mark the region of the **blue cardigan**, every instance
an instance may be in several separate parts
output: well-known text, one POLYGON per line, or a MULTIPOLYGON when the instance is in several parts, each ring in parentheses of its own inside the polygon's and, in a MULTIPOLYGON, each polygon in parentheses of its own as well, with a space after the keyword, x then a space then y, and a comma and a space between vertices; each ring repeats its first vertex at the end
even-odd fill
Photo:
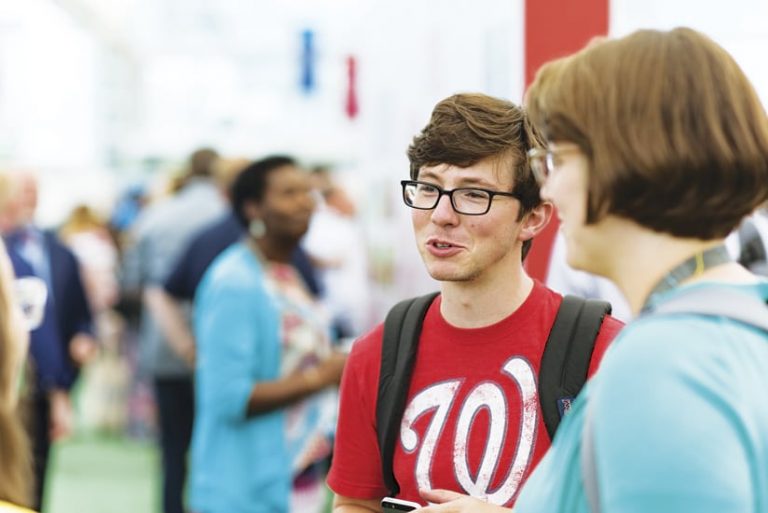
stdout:
POLYGON ((291 465, 284 438, 284 415, 283 410, 247 417, 247 406, 252 387, 258 382, 274 380, 280 376, 281 346, 279 333, 280 313, 265 289, 262 267, 244 243, 237 243, 223 252, 207 270, 196 295, 194 322, 196 340, 198 345, 196 375, 196 413, 192 445, 190 490, 192 509, 196 511, 236 513, 288 512, 291 486, 291 465))

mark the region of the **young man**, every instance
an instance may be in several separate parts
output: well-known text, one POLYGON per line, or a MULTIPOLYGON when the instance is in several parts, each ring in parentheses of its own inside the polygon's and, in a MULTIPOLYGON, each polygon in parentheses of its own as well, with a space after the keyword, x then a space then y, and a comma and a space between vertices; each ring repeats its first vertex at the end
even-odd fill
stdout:
MULTIPOLYGON (((435 108, 429 123, 408 149, 412 180, 403 182, 404 201, 411 208, 416 244, 429 274, 441 283, 441 293, 430 306, 425 318, 393 462, 394 473, 400 486, 399 498, 423 503, 418 489, 449 489, 508 506, 515 500, 519 487, 550 445, 538 402, 537 379, 543 350, 562 298, 527 275, 521 263, 532 238, 544 228, 552 213, 552 204, 540 202, 538 185, 527 163, 527 150, 542 143, 520 108, 509 102, 479 94, 459 94, 443 100, 435 108)), ((328 482, 336 494, 333 510, 337 513, 380 511, 379 500, 389 492, 383 481, 376 430, 376 407, 383 328, 379 326, 355 344, 344 374, 334 460, 328 482)), ((608 343, 622 326, 617 320, 606 318, 596 341, 589 373, 594 371, 608 343)))

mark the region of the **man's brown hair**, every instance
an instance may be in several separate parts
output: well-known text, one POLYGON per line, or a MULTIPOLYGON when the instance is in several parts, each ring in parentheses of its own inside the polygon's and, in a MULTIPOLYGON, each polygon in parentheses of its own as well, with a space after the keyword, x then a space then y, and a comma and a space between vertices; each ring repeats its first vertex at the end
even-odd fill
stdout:
POLYGON ((740 222, 742 218, 768 199, 768 119, 755 91, 733 58, 711 39, 686 27, 668 31, 640 30, 618 40, 602 40, 569 57, 550 62, 540 69, 525 99, 532 121, 549 141, 576 143, 589 159, 587 223, 595 223, 608 214, 628 218, 648 228, 676 236, 707 240, 727 236, 740 222))
MULTIPOLYGON (((492 160, 503 171, 508 171, 514 178, 513 192, 519 195, 521 206, 519 220, 540 203, 539 187, 527 161, 527 152, 530 148, 543 146, 543 140, 531 124, 522 108, 509 101, 478 93, 465 93, 451 96, 439 102, 433 110, 430 120, 426 126, 413 140, 407 152, 410 163, 410 174, 412 179, 417 180, 421 167, 445 164, 461 167, 468 167, 484 160, 492 160)), ((523 258, 529 249, 531 241, 526 241, 523 246, 523 258)))

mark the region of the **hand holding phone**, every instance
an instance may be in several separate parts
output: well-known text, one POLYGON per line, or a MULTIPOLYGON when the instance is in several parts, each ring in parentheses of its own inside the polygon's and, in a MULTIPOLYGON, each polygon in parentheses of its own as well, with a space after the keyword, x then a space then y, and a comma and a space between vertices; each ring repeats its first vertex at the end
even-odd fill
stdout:
POLYGON ((399 513, 412 511, 420 508, 423 506, 415 502, 388 497, 384 497, 381 502, 382 511, 385 513, 399 513))

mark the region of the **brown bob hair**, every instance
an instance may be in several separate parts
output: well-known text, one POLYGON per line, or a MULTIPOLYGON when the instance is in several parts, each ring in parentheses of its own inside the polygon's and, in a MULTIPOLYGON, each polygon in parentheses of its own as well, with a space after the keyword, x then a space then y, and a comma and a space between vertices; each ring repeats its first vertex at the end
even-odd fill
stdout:
POLYGON ((733 58, 711 39, 689 28, 679 28, 669 31, 640 30, 617 40, 602 40, 569 57, 550 62, 540 69, 525 99, 532 121, 549 141, 566 141, 576 143, 589 159, 587 224, 595 223, 609 214, 627 218, 655 231, 682 237, 706 240, 725 237, 747 215, 768 199, 768 119, 755 91, 733 58))

